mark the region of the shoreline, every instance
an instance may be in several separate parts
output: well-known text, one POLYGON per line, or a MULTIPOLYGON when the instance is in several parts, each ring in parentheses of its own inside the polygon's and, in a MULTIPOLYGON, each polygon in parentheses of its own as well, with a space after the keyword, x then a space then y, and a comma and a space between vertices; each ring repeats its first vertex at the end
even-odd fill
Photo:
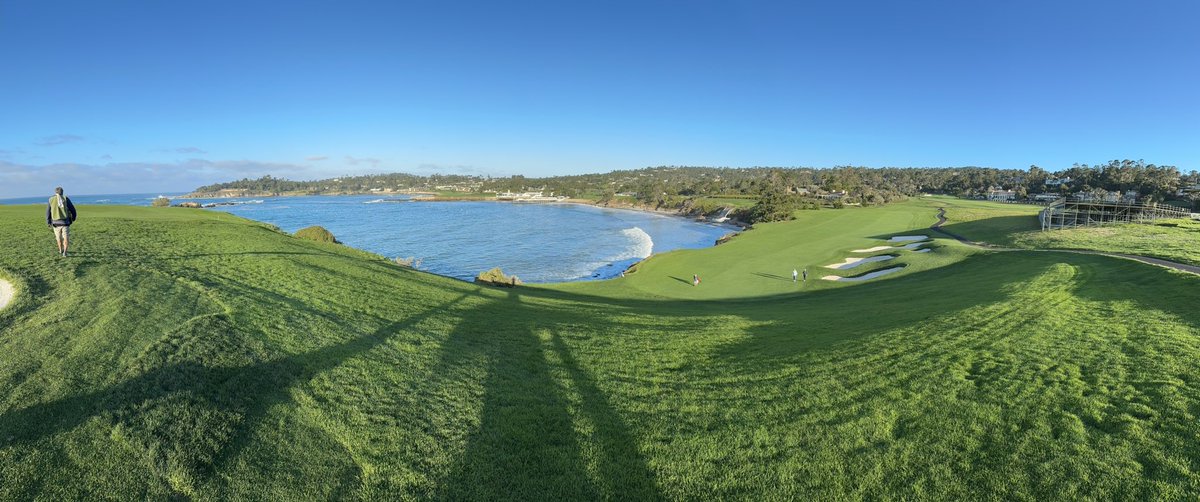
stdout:
MULTIPOLYGON (((573 204, 608 209, 624 210, 684 218, 693 221, 702 221, 708 223, 736 228, 738 232, 749 229, 751 225, 732 219, 725 222, 717 222, 711 221, 704 217, 674 209, 666 209, 654 208, 646 205, 626 204, 608 204, 589 199, 569 198, 561 201, 551 202, 524 202, 520 204, 573 204)), ((413 192, 411 193, 393 193, 388 195, 433 195, 429 197, 415 197, 409 200, 413 202, 488 202, 517 204, 517 202, 497 200, 493 197, 472 196, 462 197, 446 197, 426 192, 413 192)), ((381 195, 373 193, 348 193, 344 194, 298 195, 276 195, 263 197, 339 196, 354 196, 381 195)), ((227 198, 240 198, 238 197, 223 197, 227 198)))
MULTIPOLYGON (((571 198, 553 202, 517 202, 497 200, 493 197, 435 197, 412 197, 407 202, 471 202, 504 203, 515 205, 553 205, 562 206, 573 205, 584 206, 600 210, 628 211, 634 213, 649 214, 670 218, 680 218, 692 223, 698 223, 722 229, 723 234, 711 241, 705 248, 720 245, 750 227, 733 221, 717 222, 676 210, 668 210, 628 204, 605 205, 589 199, 571 198)), ((552 284, 562 284, 621 278, 623 273, 634 269, 643 262, 653 256, 653 252, 650 256, 634 260, 619 260, 607 263, 580 277, 545 281, 526 282, 529 285, 552 284), (612 272, 604 273, 611 267, 612 272), (597 277, 597 272, 603 276, 597 277)), ((363 194, 312 195, 290 195, 266 196, 272 198, 283 199, 291 197, 350 196, 365 198, 376 196, 381 194, 363 194)), ((415 269, 422 272, 472 283, 472 278, 447 275, 427 270, 415 269)), ((226 197, 222 199, 244 199, 249 197, 226 197)), ((394 260, 386 256, 378 255, 389 262, 394 260)), ((378 254, 362 248, 355 248, 370 253, 378 254)), ((394 195, 412 195, 410 194, 390 194, 394 195)))

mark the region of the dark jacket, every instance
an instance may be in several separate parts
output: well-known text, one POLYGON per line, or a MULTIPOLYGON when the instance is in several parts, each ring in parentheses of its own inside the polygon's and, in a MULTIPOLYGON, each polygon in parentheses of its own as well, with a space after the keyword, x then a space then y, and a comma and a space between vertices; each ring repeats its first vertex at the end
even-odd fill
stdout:
MULTIPOLYGON (((77 218, 77 212, 69 197, 64 196, 64 205, 69 218, 66 222, 66 226, 68 226, 74 222, 77 218)), ((51 207, 47 204, 46 213, 46 225, 53 225, 54 223, 51 219, 51 207)))

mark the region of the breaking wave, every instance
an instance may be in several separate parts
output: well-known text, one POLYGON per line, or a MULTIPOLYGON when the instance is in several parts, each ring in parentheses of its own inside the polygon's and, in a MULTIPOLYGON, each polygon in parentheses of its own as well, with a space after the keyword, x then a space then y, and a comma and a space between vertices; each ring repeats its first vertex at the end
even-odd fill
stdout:
POLYGON ((635 227, 627 229, 621 230, 621 234, 630 240, 630 244, 619 254, 609 258, 609 261, 617 261, 633 259, 644 259, 650 256, 653 251, 653 241, 650 235, 638 227, 635 227))

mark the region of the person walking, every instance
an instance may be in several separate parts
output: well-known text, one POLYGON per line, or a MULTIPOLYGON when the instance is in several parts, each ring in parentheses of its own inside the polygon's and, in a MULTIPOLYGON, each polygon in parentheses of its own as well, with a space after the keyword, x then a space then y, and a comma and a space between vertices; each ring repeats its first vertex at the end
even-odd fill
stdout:
POLYGON ((693 286, 698 286, 700 282, 699 276, 696 274, 694 274, 693 277, 693 286))
POLYGON ((807 268, 805 267, 802 272, 802 283, 806 283, 807 277, 807 268))
POLYGON ((61 257, 67 257, 69 245, 69 227, 77 218, 77 212, 70 199, 64 195, 62 187, 56 187, 54 196, 49 198, 46 214, 46 223, 54 232, 59 253, 61 257))
POLYGON ((793 269, 792 274, 793 282, 796 283, 798 279, 798 271, 795 269, 793 269))

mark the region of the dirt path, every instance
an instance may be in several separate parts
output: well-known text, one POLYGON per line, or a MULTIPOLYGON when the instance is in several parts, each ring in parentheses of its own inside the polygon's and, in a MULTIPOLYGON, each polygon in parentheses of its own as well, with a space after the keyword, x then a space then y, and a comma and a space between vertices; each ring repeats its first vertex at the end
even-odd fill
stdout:
POLYGON ((961 236, 945 230, 941 228, 947 221, 944 208, 939 208, 938 216, 938 222, 931 226, 930 229, 955 239, 965 244, 986 249, 1000 251, 1034 251, 1057 252, 1098 255, 1127 259, 1200 275, 1200 266, 1191 265, 1157 258, 1135 255, 1084 250, 1056 249, 1026 249, 998 247, 987 243, 972 241, 961 236))
POLYGON ((11 283, 0 278, 0 310, 6 308, 13 298, 15 291, 11 283))

